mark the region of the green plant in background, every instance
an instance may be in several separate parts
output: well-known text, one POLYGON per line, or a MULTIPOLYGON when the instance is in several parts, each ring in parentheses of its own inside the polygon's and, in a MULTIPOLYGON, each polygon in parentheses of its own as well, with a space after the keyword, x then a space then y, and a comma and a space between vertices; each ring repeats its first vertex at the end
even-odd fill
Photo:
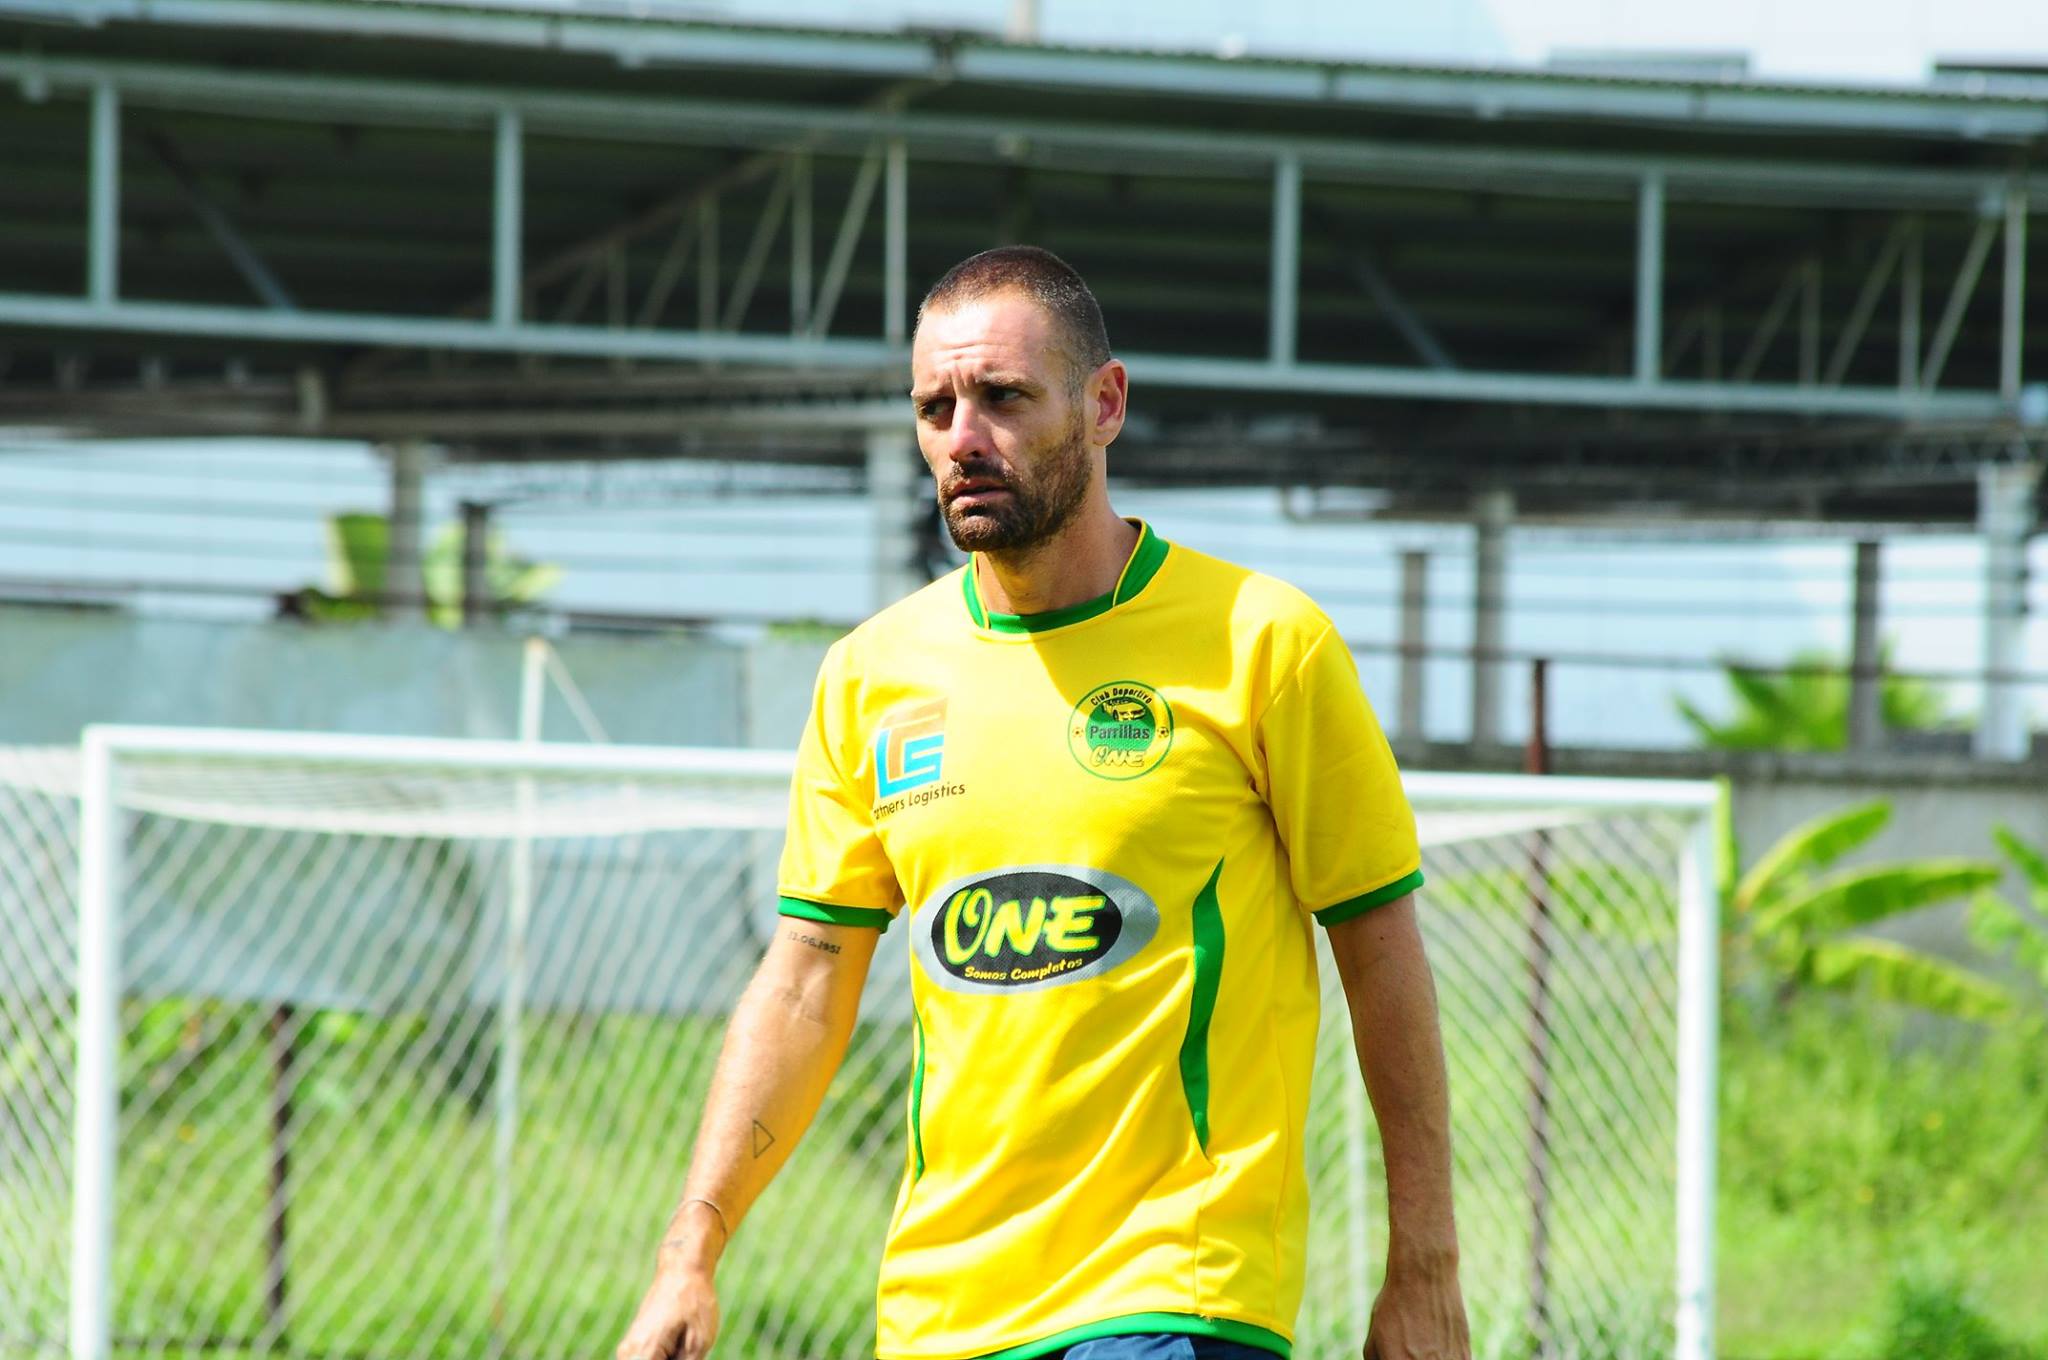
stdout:
POLYGON ((1894 1282, 1887 1331, 1882 1344, 1882 1355, 1917 1360, 2015 1360, 2024 1353, 2004 1336, 1955 1274, 1914 1271, 1901 1274, 1894 1282))
MULTIPOLYGON (((2048 854, 2022 840, 2011 828, 2002 824, 1993 828, 1992 837, 2023 879, 2033 914, 2025 913, 1994 892, 1980 892, 1972 904, 1970 920, 1971 936, 1983 950, 2004 960, 2034 980, 2044 995, 2048 995, 2048 854)), ((2044 1018, 2048 1018, 2048 1008, 2043 1008, 2044 1018)))
MULTIPOLYGON (((293 598, 301 615, 319 621, 344 621, 378 617, 389 592, 390 528, 387 516, 365 513, 342 513, 328 517, 329 588, 306 587, 293 598)), ((461 525, 452 523, 439 530, 422 553, 422 575, 428 616, 435 625, 452 628, 461 623, 464 532, 461 525)), ((536 601, 561 580, 561 568, 512 556, 500 534, 487 535, 484 576, 490 600, 501 605, 524 605, 536 601)))
POLYGON ((1986 1337, 2007 1344, 2004 1360, 2048 1360, 2048 1292, 2040 1289, 2048 1233, 2048 1050, 2031 1031, 2013 1025, 1981 1026, 1939 1020, 1884 1001, 1800 988, 1780 1005, 1731 1005, 1723 1012, 1719 1200, 1721 1355, 1754 1360, 1919 1360, 1924 1356, 1979 1357, 1986 1337))
POLYGON ((775 641, 828 644, 846 635, 849 630, 845 625, 807 618, 772 621, 765 627, 766 636, 775 641))
MULTIPOLYGON (((1819 651, 1797 653, 1789 671, 1724 661, 1722 670, 1735 702, 1732 716, 1722 722, 1709 718, 1685 698, 1674 698, 1677 709, 1704 746, 1717 749, 1804 751, 1842 750, 1847 744, 1850 686, 1844 662, 1819 651)), ((1891 729, 1934 729, 1956 721, 1941 694, 1926 681, 1886 674, 1881 681, 1880 700, 1884 725, 1891 729)), ((1889 646, 1880 653, 1880 666, 1890 668, 1889 646)))
POLYGON ((1794 828, 1738 876, 1732 871, 1740 855, 1724 809, 1722 882, 1730 884, 1724 904, 1725 960, 1730 983, 1761 979, 1779 993, 1800 986, 1864 995, 1970 1021, 1999 1021, 2015 1013, 2014 997, 2001 983, 1973 970, 1891 940, 1855 933, 1865 927, 1924 908, 1967 899, 1999 881, 2002 870, 1991 862, 1959 858, 1933 858, 1836 868, 1837 861, 1872 838, 1890 820, 1891 807, 1880 800, 1830 812, 1794 828))

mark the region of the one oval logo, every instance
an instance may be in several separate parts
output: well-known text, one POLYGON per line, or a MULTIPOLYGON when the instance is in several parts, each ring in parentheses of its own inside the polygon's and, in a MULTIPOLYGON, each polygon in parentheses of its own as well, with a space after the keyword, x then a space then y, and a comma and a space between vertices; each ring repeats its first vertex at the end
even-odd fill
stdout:
POLYGON ((920 908, 912 946, 929 977, 948 990, 973 992, 1037 990, 1097 976, 1118 966, 1149 942, 1158 929, 1158 911, 1150 897, 1122 876, 1083 866, 1039 865, 1014 867, 955 880, 933 893, 920 908))

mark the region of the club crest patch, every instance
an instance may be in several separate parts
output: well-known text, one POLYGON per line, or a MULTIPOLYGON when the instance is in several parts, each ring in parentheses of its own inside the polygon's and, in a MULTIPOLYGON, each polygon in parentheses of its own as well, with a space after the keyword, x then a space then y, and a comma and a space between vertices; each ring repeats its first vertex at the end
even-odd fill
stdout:
POLYGON ((1073 758, 1093 775, 1110 780, 1131 780, 1153 771, 1164 761, 1173 741, 1174 721, 1171 708, 1152 686, 1139 681, 1123 680, 1100 685, 1088 692, 1075 706, 1068 722, 1068 745, 1073 758))

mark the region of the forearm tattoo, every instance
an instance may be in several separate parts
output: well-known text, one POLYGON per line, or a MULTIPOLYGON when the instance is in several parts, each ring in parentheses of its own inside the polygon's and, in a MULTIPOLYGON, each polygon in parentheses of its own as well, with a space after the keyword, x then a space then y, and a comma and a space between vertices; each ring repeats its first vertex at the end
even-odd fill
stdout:
POLYGON ((786 937, 798 942, 835 955, 842 953, 841 946, 796 929, 792 929, 786 932, 786 937))

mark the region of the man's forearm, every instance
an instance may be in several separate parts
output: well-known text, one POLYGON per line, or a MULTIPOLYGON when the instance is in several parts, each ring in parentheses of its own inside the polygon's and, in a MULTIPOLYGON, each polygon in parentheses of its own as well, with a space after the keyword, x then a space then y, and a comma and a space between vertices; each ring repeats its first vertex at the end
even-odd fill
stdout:
POLYGON ((1342 970, 1360 1068, 1381 1134, 1388 1186, 1389 1272, 1456 1267, 1457 1243, 1452 1205, 1448 1094, 1435 991, 1414 918, 1412 899, 1402 899, 1335 928, 1331 939, 1342 970), (1336 938, 1338 930, 1359 932, 1344 948, 1336 938))
POLYGON ((686 1179, 684 1195, 663 1237, 660 1258, 662 1268, 709 1270, 722 1252, 726 1241, 787 1158, 816 1113, 850 1041, 874 931, 846 932, 785 918, 770 951, 735 1008, 725 1036, 686 1179), (849 949, 863 957, 847 959, 849 949))

